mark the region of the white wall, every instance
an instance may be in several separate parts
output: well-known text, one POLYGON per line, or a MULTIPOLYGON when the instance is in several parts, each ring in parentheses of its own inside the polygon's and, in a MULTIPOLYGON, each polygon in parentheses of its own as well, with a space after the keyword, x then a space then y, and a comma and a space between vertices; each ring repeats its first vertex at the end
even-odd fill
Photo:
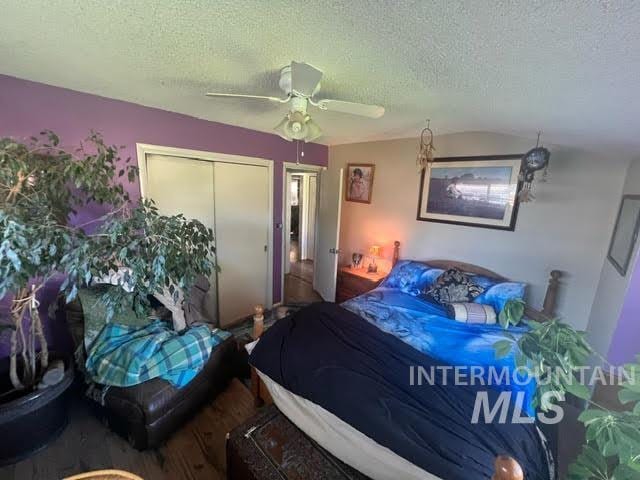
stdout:
MULTIPOLYGON (((616 212, 628 162, 559 146, 549 146, 552 153, 548 184, 538 184, 536 202, 521 205, 515 232, 416 221, 419 176, 415 163, 418 139, 398 140, 334 146, 329 149, 329 169, 341 168, 348 163, 376 163, 371 205, 343 201, 340 248, 342 252, 341 264, 349 263, 352 251, 366 252, 369 245, 378 244, 384 247, 383 255, 390 257, 394 239, 401 242, 401 257, 424 260, 438 258, 461 260, 481 265, 510 278, 527 282, 530 286, 529 299, 533 305, 541 307, 550 270, 555 269, 566 271, 559 300, 558 312, 564 319, 578 328, 586 328, 616 212)), ((535 140, 481 132, 437 136, 435 140, 436 156, 441 157, 523 153, 535 145, 535 140)))
MULTIPOLYGON (((625 276, 620 275, 606 257, 602 266, 597 289, 594 299, 588 327, 590 344, 602 355, 606 355, 621 312, 622 307, 639 250, 640 242, 636 242, 634 253, 630 262, 628 270, 625 276)), ((618 206, 623 194, 640 194, 640 160, 636 160, 629 166, 623 191, 617 196, 618 206)), ((613 225, 607 232, 609 240, 613 231, 613 225)))

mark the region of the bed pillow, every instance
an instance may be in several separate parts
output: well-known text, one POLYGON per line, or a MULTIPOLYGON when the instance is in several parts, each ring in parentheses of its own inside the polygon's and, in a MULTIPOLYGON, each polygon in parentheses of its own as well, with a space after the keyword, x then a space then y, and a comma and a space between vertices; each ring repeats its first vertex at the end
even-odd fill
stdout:
POLYGON ((509 300, 516 299, 524 300, 526 284, 518 282, 501 282, 489 288, 480 295, 475 298, 473 302, 492 306, 498 313, 502 311, 505 305, 509 300))
POLYGON ((389 274, 381 284, 380 286, 399 289, 404 292, 416 296, 420 294, 425 287, 427 280, 427 274, 432 268, 421 262, 412 261, 408 260, 404 260, 397 263, 389 274))
POLYGON ((500 280, 481 275, 472 275, 470 277, 473 282, 483 288, 485 291, 497 284, 500 283, 500 280))
POLYGON ((449 317, 457 321, 464 323, 489 324, 495 324, 497 316, 494 308, 490 305, 475 303, 451 303, 447 305, 447 312, 449 317))
POLYGON ((427 271, 424 275, 425 284, 423 290, 425 291, 434 285, 437 280, 444 272, 444 270, 440 268, 432 268, 427 271))
POLYGON ((426 297, 438 303, 443 304, 467 302, 471 302, 477 297, 483 293, 484 289, 473 282, 471 278, 463 272, 455 268, 450 268, 439 276, 436 281, 425 293, 426 297))
MULTIPOLYGON (((107 307, 101 299, 108 289, 121 288, 108 284, 99 284, 91 287, 78 289, 78 297, 81 303, 84 320, 84 340, 85 348, 88 348, 107 323, 107 307)), ((142 328, 151 322, 150 318, 146 315, 140 315, 135 312, 131 306, 120 309, 109 322, 137 328, 142 328)))

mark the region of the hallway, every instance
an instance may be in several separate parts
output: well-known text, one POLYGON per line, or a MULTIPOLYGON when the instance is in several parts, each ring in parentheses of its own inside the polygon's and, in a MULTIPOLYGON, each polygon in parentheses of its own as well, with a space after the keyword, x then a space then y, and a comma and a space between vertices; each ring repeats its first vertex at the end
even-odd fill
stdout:
POLYGON ((313 289, 313 270, 314 264, 312 260, 299 260, 299 245, 297 241, 292 240, 289 256, 290 268, 290 273, 285 275, 284 284, 284 304, 299 303, 309 303, 323 300, 313 289))

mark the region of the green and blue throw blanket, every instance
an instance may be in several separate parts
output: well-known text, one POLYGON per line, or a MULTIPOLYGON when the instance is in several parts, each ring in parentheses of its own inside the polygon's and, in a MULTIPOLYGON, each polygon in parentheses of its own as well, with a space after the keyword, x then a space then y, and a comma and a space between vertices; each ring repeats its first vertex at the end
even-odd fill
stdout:
POLYGON ((178 388, 185 386, 195 377, 207 361, 213 349, 231 335, 227 331, 212 329, 206 325, 193 326, 182 333, 175 332, 164 322, 157 320, 143 327, 129 326, 112 323, 106 324, 90 348, 85 365, 88 373, 93 381, 104 385, 125 387, 135 385, 157 377, 167 380, 178 388))

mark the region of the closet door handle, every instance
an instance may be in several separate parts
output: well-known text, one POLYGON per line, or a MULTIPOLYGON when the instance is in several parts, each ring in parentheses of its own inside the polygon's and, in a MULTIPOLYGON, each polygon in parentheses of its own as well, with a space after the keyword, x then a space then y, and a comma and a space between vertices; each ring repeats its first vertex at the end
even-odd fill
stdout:
POLYGON ((264 252, 268 252, 268 245, 264 245, 264 252))

